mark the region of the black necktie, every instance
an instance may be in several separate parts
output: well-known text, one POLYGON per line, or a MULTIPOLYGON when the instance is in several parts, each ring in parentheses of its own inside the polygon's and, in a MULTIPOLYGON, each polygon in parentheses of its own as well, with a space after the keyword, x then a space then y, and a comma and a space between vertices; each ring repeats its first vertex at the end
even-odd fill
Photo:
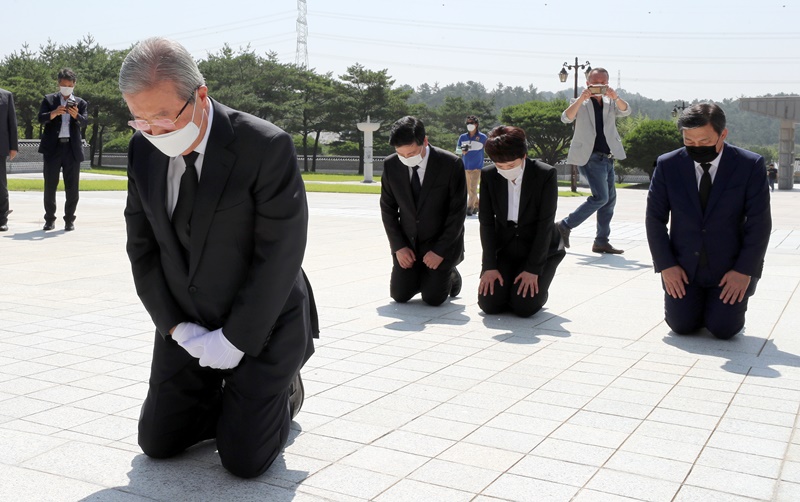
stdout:
POLYGON ((708 163, 702 163, 701 166, 703 170, 703 173, 700 180, 699 189, 699 196, 702 210, 705 211, 708 201, 712 186, 712 182, 711 177, 709 170, 712 164, 708 163))
POLYGON ((188 251, 190 248, 190 222, 196 193, 198 185, 198 177, 195 165, 195 161, 200 153, 194 151, 183 157, 187 168, 181 178, 179 192, 177 202, 172 217, 172 224, 179 239, 184 248, 188 251))
POLYGON ((421 181, 419 175, 418 170, 420 166, 412 166, 413 172, 411 179, 411 186, 413 198, 416 206, 419 201, 419 197, 421 190, 421 181))

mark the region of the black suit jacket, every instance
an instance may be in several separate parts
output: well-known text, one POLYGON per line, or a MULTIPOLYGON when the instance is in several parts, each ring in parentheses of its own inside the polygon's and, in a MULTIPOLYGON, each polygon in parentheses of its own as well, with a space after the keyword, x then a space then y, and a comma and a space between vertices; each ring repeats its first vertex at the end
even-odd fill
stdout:
MULTIPOLYGON (((57 153, 59 138, 62 121, 62 114, 51 120, 50 113, 61 105, 60 96, 58 92, 45 96, 41 104, 38 117, 40 123, 44 124, 44 130, 42 135, 38 152, 48 156, 57 153)), ((89 104, 81 98, 73 95, 78 107, 78 114, 76 119, 69 116, 70 145, 74 156, 77 160, 82 162, 84 158, 80 129, 86 126, 88 121, 87 109, 89 104)))
POLYGON ((444 258, 441 266, 452 267, 464 260, 464 225, 467 197, 466 182, 462 160, 450 152, 431 146, 420 195, 419 208, 415 205, 411 190, 409 168, 400 162, 395 153, 385 159, 381 183, 381 194, 380 203, 383 223, 393 253, 405 247, 412 248, 420 261, 429 250, 444 258))
POLYGON ((268 347, 279 347, 290 359, 305 354, 304 361, 313 353, 314 320, 305 323, 307 329, 284 329, 280 341, 271 336, 277 325, 281 326, 284 313, 302 308, 315 314, 312 298, 308 298, 301 266, 306 245, 308 214, 304 186, 298 167, 291 137, 273 124, 212 101, 214 112, 192 216, 190 260, 186 262, 183 249, 173 229, 166 207, 168 158, 139 133, 134 134, 129 146, 128 197, 125 212, 128 239, 127 248, 137 292, 161 335, 166 336, 172 327, 184 321, 194 322, 212 330, 222 327, 226 339, 247 354, 255 357, 268 347))
POLYGON ((0 89, 0 157, 4 158, 9 155, 10 150, 18 150, 18 130, 13 97, 12 93, 4 89, 0 89))
POLYGON ((678 264, 682 267, 690 280, 694 279, 700 260, 701 252, 705 249, 713 280, 718 281, 730 270, 754 277, 760 277, 771 231, 770 199, 763 156, 725 143, 705 212, 701 208, 694 163, 684 148, 659 156, 647 197, 646 222, 647 237, 656 273, 678 264))
POLYGON ((517 246, 527 250, 524 271, 541 276, 547 257, 557 252, 558 240, 554 222, 558 198, 557 175, 555 168, 538 160, 526 159, 522 179, 518 220, 516 225, 509 224, 508 213, 508 181, 502 177, 494 166, 488 166, 482 169, 481 178, 481 193, 479 209, 480 233, 483 250, 482 261, 483 270, 498 269, 498 256, 502 255, 509 243, 517 237, 517 246))

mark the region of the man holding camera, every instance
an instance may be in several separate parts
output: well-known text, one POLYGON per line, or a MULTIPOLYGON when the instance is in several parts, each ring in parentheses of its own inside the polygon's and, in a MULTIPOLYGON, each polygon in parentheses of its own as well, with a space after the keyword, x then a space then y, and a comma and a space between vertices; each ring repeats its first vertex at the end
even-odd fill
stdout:
POLYGON ((592 251, 596 253, 621 254, 623 250, 615 248, 609 243, 610 225, 616 201, 614 158, 621 160, 626 157, 616 126, 616 118, 631 115, 631 109, 627 103, 619 97, 615 90, 608 86, 609 74, 604 68, 594 68, 587 77, 587 87, 579 97, 573 100, 569 107, 563 112, 561 118, 564 123, 576 122, 574 134, 568 154, 567 163, 579 166, 580 173, 588 180, 592 195, 567 217, 557 223, 557 227, 562 236, 566 247, 570 247, 569 239, 570 231, 582 223, 595 212, 597 213, 597 229, 592 251))
POLYGON ((459 138, 456 153, 461 153, 466 175, 466 181, 468 192, 467 217, 478 213, 479 203, 477 190, 480 179, 484 161, 484 146, 487 140, 487 136, 479 131, 479 120, 475 115, 466 116, 466 127, 468 132, 463 134, 459 138))
POLYGON ((79 197, 79 182, 80 164, 84 159, 80 129, 87 125, 87 101, 73 95, 77 75, 69 68, 59 70, 58 76, 59 92, 46 95, 42 102, 39 113, 39 122, 45 125, 38 152, 43 154, 44 196, 45 222, 44 231, 55 229, 56 193, 60 173, 63 168, 63 174, 66 197, 64 212, 65 232, 74 230, 75 212, 79 197))

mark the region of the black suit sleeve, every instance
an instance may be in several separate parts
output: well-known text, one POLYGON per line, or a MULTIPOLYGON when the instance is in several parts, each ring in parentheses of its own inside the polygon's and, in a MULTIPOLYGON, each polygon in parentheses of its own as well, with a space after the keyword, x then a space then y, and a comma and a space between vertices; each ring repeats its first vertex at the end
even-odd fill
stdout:
POLYGON ((395 174, 404 174, 405 168, 395 173, 398 168, 396 165, 392 166, 393 159, 387 159, 384 163, 383 175, 381 181, 381 189, 380 204, 382 221, 389 241, 391 252, 394 253, 403 248, 411 246, 405 237, 400 221, 400 208, 395 193, 394 181, 396 177, 395 174))
POLYGON ((50 116, 51 112, 57 108, 57 106, 53 107, 48 98, 48 96, 45 96, 41 104, 38 116, 38 120, 40 124, 45 124, 51 121, 51 117, 50 116))
POLYGON ((465 172, 462 159, 458 157, 455 164, 450 166, 448 185, 449 207, 445 221, 444 230, 431 249, 438 255, 442 257, 448 257, 448 252, 462 235, 464 230, 464 224, 466 216, 467 193, 465 172))
POLYGON ((494 187, 490 178, 493 174, 491 170, 484 169, 481 173, 481 179, 480 183, 481 191, 479 201, 479 212, 480 234, 482 249, 482 271, 498 269, 497 260, 497 235, 495 219, 496 219, 492 200, 494 187))
POLYGON ((78 114, 74 120, 76 120, 79 128, 85 127, 88 122, 88 102, 80 98, 77 98, 78 114))
POLYGON ((18 130, 14 102, 12 93, 8 92, 8 102, 7 125, 9 136, 9 150, 18 150, 18 130))
POLYGON ((765 163, 763 157, 759 157, 755 164, 751 169, 751 173, 746 185, 746 198, 744 208, 743 236, 739 255, 733 268, 737 272, 754 277, 761 277, 764 260, 768 245, 772 227, 769 189, 766 178, 765 163))
POLYGON ((535 275, 541 275, 544 269, 553 234, 554 221, 557 207, 558 191, 556 170, 548 165, 546 170, 539 170, 535 161, 529 168, 537 169, 536 173, 543 179, 541 183, 533 183, 532 189, 539 189, 539 193, 534 194, 532 202, 538 204, 535 220, 531 223, 533 227, 533 242, 524 270, 535 275))
POLYGON ((136 180, 133 174, 133 153, 134 149, 132 140, 128 150, 128 193, 126 207, 124 213, 127 231, 127 239, 126 250, 131 263, 133 277, 137 293, 159 332, 164 338, 168 335, 171 328, 188 319, 172 295, 163 271, 161 259, 161 251, 151 225, 145 213, 136 180))
POLYGON ((224 335, 235 346, 249 355, 255 356, 262 352, 279 317, 299 275, 307 240, 308 213, 304 186, 297 162, 291 137, 282 131, 271 138, 267 151, 260 165, 256 183, 252 190, 255 201, 254 246, 253 258, 245 281, 235 298, 228 318, 223 328, 224 335))
POLYGON ((658 273, 668 268, 678 265, 677 260, 673 254, 667 229, 671 208, 664 171, 665 167, 659 157, 651 181, 647 197, 645 224, 647 239, 653 260, 655 273, 658 273))

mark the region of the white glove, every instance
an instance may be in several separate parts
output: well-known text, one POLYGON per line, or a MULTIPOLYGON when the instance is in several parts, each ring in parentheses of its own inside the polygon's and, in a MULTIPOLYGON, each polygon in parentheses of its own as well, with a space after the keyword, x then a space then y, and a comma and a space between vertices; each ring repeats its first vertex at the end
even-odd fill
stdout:
POLYGON ((244 353, 231 344, 223 334, 222 328, 216 330, 200 336, 198 340, 202 341, 203 349, 199 359, 199 365, 218 369, 228 369, 236 367, 240 362, 244 355, 244 353))
POLYGON ((198 341, 201 336, 207 334, 209 330, 199 325, 188 322, 184 322, 177 325, 173 331, 172 338, 191 355, 196 358, 202 357, 203 351, 203 347, 202 343, 198 341))

